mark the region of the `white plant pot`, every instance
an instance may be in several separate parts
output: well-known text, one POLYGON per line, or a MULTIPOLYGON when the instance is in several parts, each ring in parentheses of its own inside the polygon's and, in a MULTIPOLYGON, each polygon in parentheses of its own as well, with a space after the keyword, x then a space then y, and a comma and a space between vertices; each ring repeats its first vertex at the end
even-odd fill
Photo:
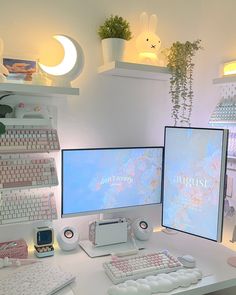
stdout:
POLYGON ((118 38, 106 38, 108 39, 103 39, 102 42, 103 57, 104 63, 108 63, 114 61, 118 61, 122 60, 125 48, 126 40, 118 38))

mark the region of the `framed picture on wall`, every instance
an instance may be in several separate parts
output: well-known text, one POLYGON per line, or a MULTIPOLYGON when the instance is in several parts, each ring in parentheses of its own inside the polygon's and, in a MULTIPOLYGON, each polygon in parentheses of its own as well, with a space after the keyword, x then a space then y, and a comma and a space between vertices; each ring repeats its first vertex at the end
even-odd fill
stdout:
POLYGON ((36 72, 36 61, 31 60, 19 59, 13 58, 9 58, 5 57, 4 59, 3 57, 3 65, 8 69, 9 73, 8 77, 7 75, 7 80, 15 80, 25 82, 23 81, 28 82, 32 81, 32 74, 36 72))

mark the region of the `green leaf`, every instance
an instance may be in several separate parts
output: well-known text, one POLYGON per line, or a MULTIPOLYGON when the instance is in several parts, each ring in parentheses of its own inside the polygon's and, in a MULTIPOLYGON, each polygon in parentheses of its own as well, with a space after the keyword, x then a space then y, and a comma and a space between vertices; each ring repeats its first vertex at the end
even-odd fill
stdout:
POLYGON ((178 122, 179 117, 183 117, 180 123, 187 123, 190 127, 190 117, 192 112, 193 96, 192 86, 193 84, 193 71, 194 63, 192 62, 192 58, 198 50, 203 48, 200 46, 201 40, 199 39, 193 42, 187 41, 184 43, 177 41, 168 49, 166 50, 167 54, 167 67, 170 71, 171 75, 170 80, 170 90, 169 92, 171 96, 172 106, 172 117, 174 120, 175 126, 178 122), (181 116, 178 115, 181 113, 181 116))
POLYGON ((131 32, 129 23, 124 19, 121 17, 117 15, 113 16, 112 14, 110 17, 106 18, 106 19, 103 25, 100 26, 98 30, 98 34, 101 40, 103 39, 110 38, 119 38, 127 40, 129 40, 132 38, 132 34, 131 32))
POLYGON ((5 118, 5 116, 7 113, 11 113, 13 110, 10 106, 6 105, 0 105, 0 118, 5 118))
POLYGON ((6 131, 5 125, 4 124, 0 122, 0 135, 5 133, 6 131))

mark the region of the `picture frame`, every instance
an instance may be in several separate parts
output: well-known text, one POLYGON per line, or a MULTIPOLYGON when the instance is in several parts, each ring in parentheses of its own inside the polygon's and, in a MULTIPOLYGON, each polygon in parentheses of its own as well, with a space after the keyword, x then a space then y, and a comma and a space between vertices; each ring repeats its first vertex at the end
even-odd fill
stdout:
POLYGON ((9 74, 6 79, 13 82, 15 80, 19 82, 31 82, 32 80, 32 76, 35 72, 36 74, 37 67, 37 63, 35 60, 21 59, 17 58, 3 57, 3 65, 8 69, 9 73, 9 74))

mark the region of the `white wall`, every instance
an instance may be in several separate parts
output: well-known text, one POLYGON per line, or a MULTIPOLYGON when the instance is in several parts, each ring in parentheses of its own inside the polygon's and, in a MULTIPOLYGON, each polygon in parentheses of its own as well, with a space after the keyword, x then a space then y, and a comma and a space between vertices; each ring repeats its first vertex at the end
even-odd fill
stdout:
MULTIPOLYGON (((5 2, 1 4, 1 10, 5 12, 1 19, 0 34, 5 43, 4 55, 26 58, 36 58, 42 54, 42 49, 49 50, 44 48, 42 43, 48 43, 55 33, 67 34, 78 40, 84 50, 85 58, 85 65, 82 75, 74 82, 74 86, 80 87, 81 95, 77 97, 71 97, 46 100, 42 101, 58 106, 58 131, 62 148, 127 146, 158 145, 163 144, 163 126, 172 122, 169 118, 168 82, 163 83, 154 81, 101 76, 97 74, 97 67, 102 64, 102 55, 100 41, 97 35, 98 26, 104 21, 105 17, 111 14, 118 14, 130 20, 131 28, 135 37, 139 31, 139 16, 142 11, 153 12, 159 14, 154 1, 146 5, 141 1, 136 1, 113 3, 109 1, 83 1, 57 1, 57 6, 55 1, 40 1, 40 3, 25 0, 20 3, 15 1, 13 10, 12 5, 5 2)), ((0 239, 5 240, 13 236, 18 237, 22 235, 22 225, 17 226, 9 226, 0 230, 0 239)), ((55 221, 56 227, 69 222, 85 226, 80 226, 82 237, 87 237, 87 217, 55 221)), ((137 54, 134 45, 136 41, 132 40, 127 53, 135 59, 137 54)), ((27 240, 31 240, 32 226, 24 226, 24 236, 27 240)), ((158 224, 160 214, 155 212, 158 208, 148 210, 147 214, 152 214, 156 224, 158 224)), ((158 31, 165 44, 164 35, 161 31, 161 16, 158 31)), ((58 208, 60 209, 60 188, 57 189, 58 208)), ((13 103, 23 99, 12 97, 8 101, 13 103)), ((57 154, 58 171, 60 175, 60 158, 57 154)), ((34 98, 34 102, 42 100, 34 98)))
MULTIPOLYGON (((118 14, 128 19, 135 37, 140 32, 139 16, 142 11, 158 14, 158 32, 164 47, 168 47, 173 42, 177 40, 183 41, 201 39, 204 50, 198 52, 195 61, 196 65, 194 90, 195 94, 192 122, 192 126, 206 126, 210 115, 219 97, 217 87, 212 84, 212 79, 218 77, 218 69, 222 62, 236 57, 236 42, 235 33, 236 21, 235 14, 236 4, 235 0, 139 0, 124 0, 116 1, 104 0, 96 1, 92 0, 42 1, 23 0, 19 1, 8 1, 0 0, 1 17, 0 22, 0 35, 5 43, 5 56, 28 58, 37 58, 45 48, 45 44, 50 41, 52 35, 59 33, 68 35, 78 40, 84 50, 85 58, 85 66, 82 74, 74 82, 74 86, 80 87, 81 93, 79 97, 72 97, 48 100, 49 104, 58 105, 58 130, 62 148, 121 146, 156 145, 163 144, 163 127, 172 123, 170 116, 170 107, 168 91, 168 83, 153 81, 101 76, 97 74, 97 67, 102 64, 101 46, 96 31, 105 18, 111 14, 118 14)), ((0 241, 21 237, 31 240, 32 225, 17 226, 0 227, 0 241)), ((73 219, 59 220, 55 223, 57 228, 69 222, 79 225, 84 238, 87 234, 87 222, 90 217, 83 217, 73 219)), ((126 59, 136 60, 135 40, 133 38, 128 47, 126 59)), ((145 213, 152 216, 154 224, 159 224, 160 212, 155 208, 145 213)), ((23 98, 5 98, 5 102, 17 102, 23 98)), ((60 209, 60 188, 57 187, 57 201, 60 209)), ((58 171, 60 171, 60 158, 57 154, 58 171)))

